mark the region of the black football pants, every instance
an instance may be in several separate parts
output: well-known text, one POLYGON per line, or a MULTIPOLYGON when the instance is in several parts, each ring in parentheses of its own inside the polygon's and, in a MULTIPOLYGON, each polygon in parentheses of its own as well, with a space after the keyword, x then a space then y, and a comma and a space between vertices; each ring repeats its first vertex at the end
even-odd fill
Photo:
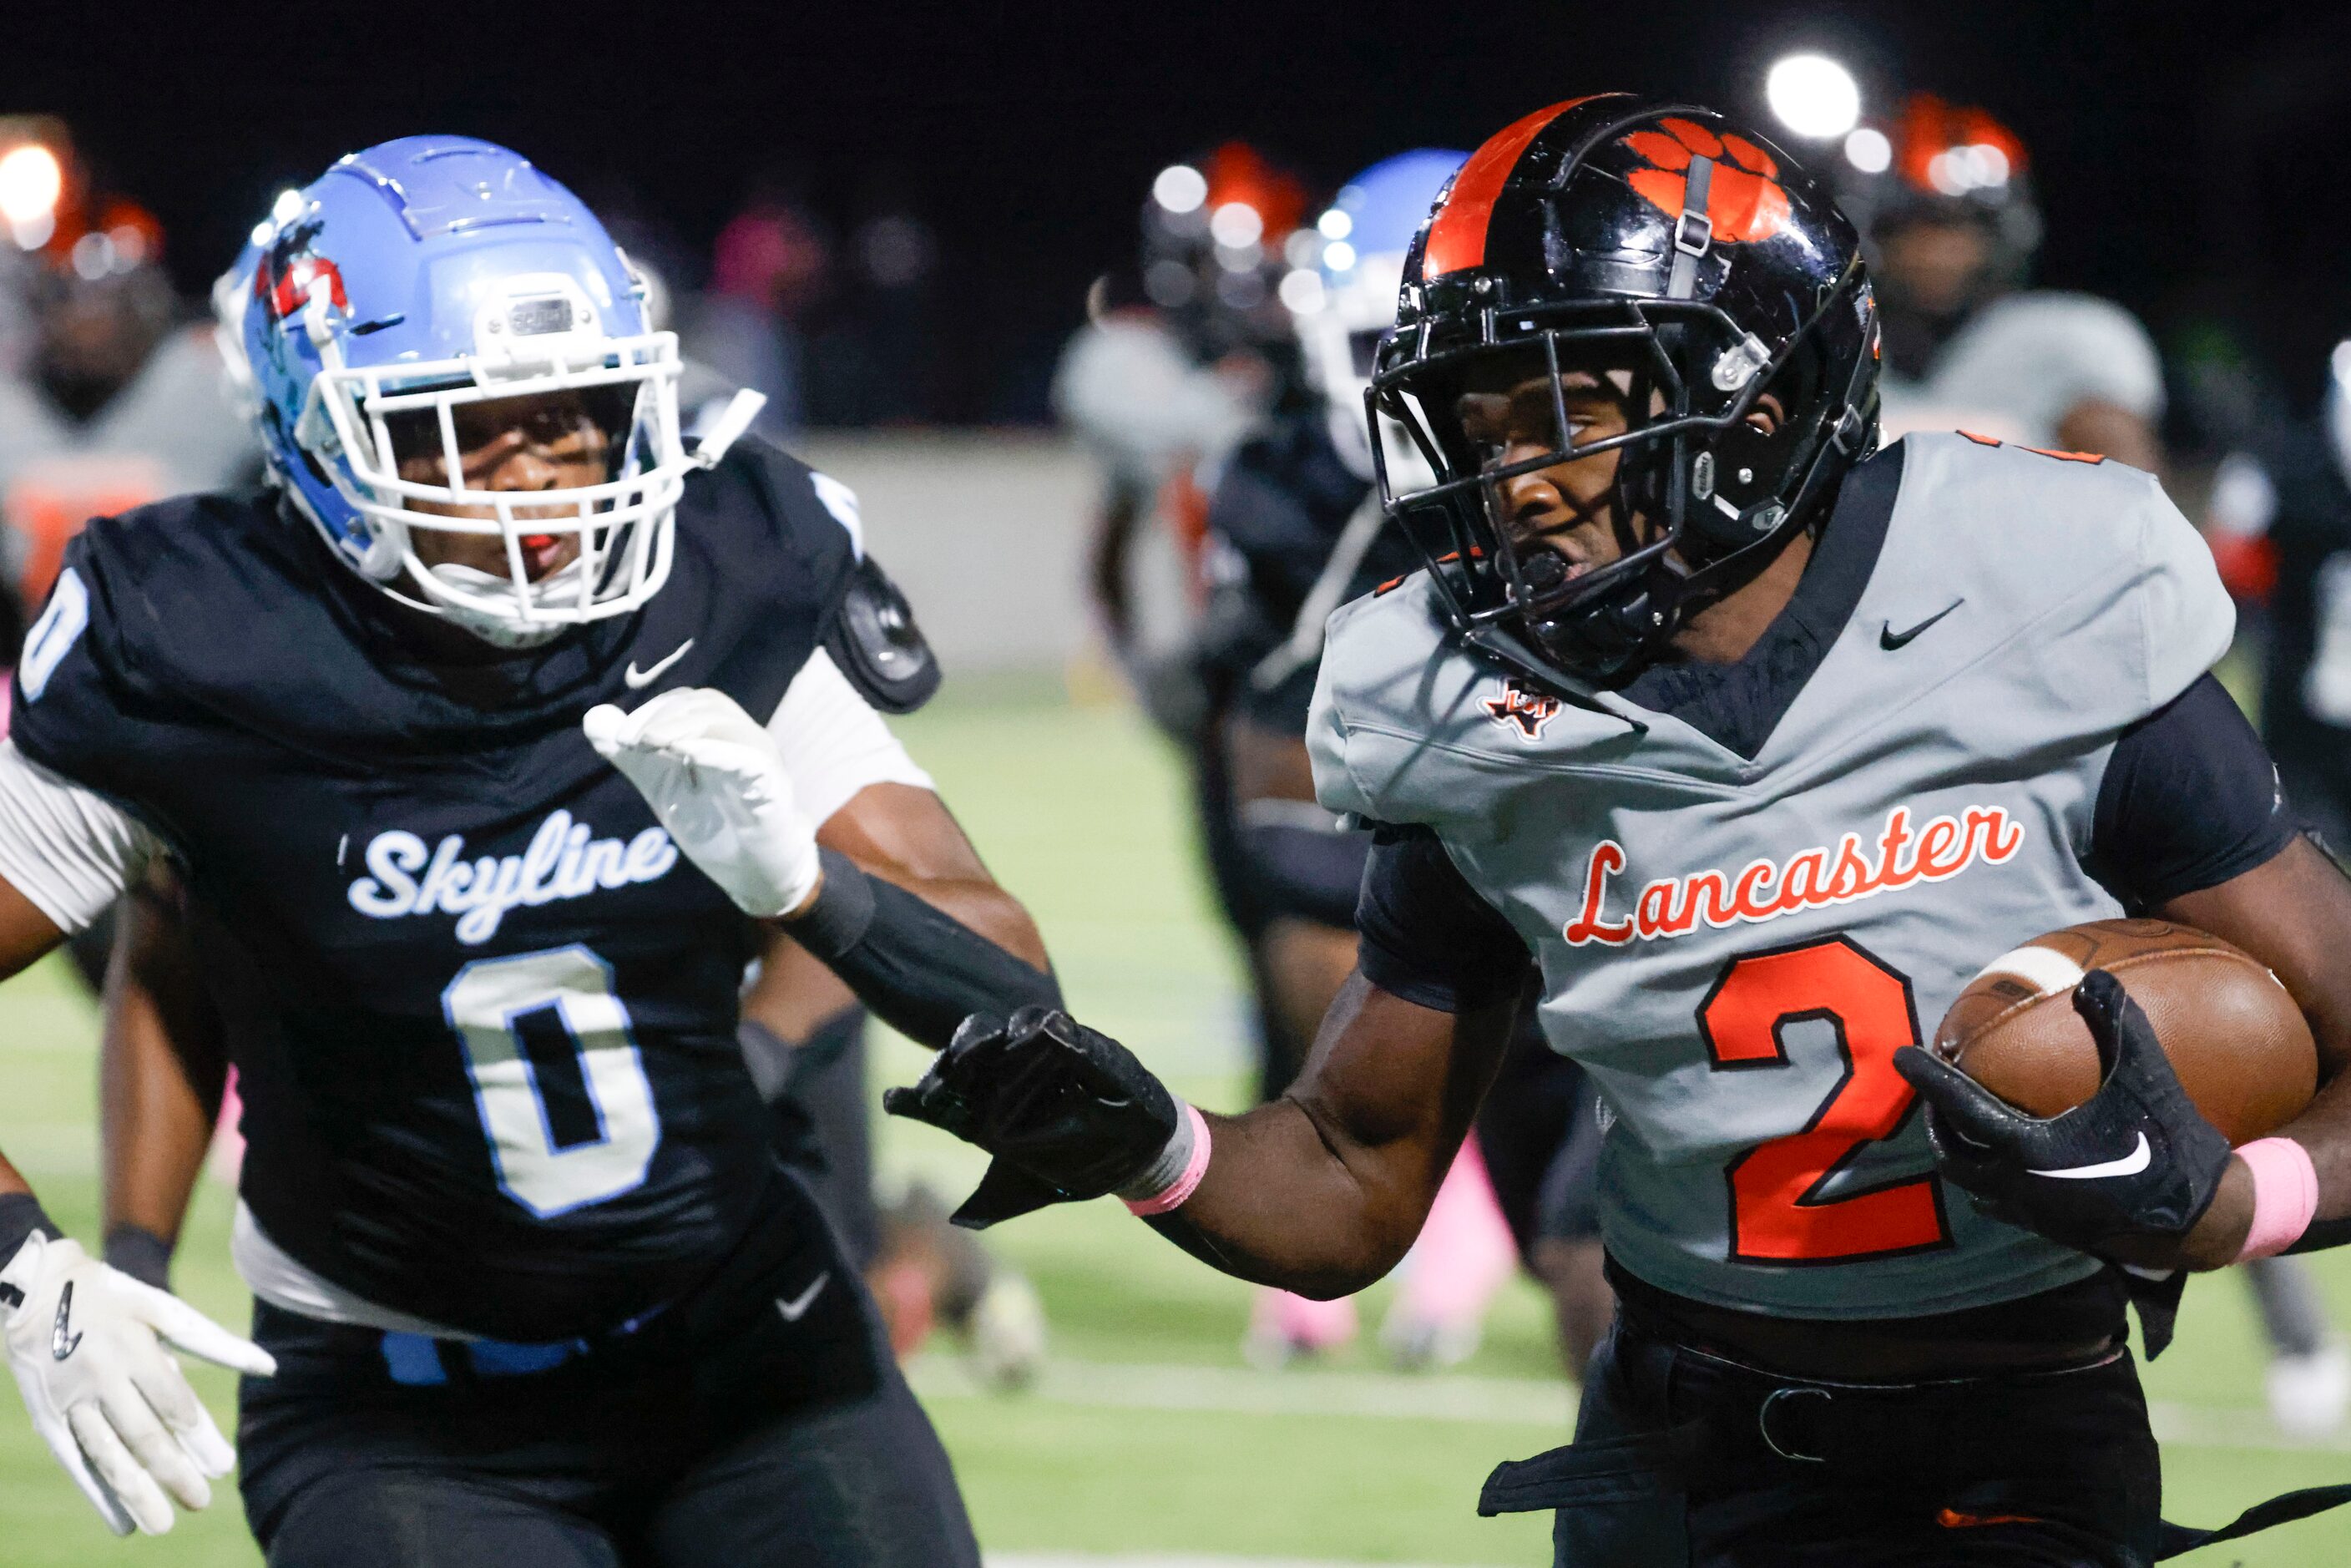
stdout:
POLYGON ((710 1283, 632 1333, 587 1348, 467 1343, 324 1324, 257 1303, 254 1337, 279 1360, 276 1379, 246 1379, 241 1400, 242 1486, 249 1521, 273 1568, 979 1568, 978 1552, 943 1448, 889 1356, 863 1288, 795 1185, 789 1207, 740 1247, 710 1283))
POLYGON ((2159 1458, 2128 1352, 2079 1368, 1937 1385, 1832 1386, 1775 1377, 1641 1333, 1620 1319, 1590 1365, 1573 1446, 1497 1469, 1479 1503, 1482 1513, 1555 1509, 1555 1568, 2146 1568, 2158 1543, 2159 1458))

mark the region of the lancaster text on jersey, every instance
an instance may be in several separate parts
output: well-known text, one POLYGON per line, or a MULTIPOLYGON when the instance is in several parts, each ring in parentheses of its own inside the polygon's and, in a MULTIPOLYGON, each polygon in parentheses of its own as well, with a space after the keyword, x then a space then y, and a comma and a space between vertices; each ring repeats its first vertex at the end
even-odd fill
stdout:
POLYGON ((2002 808, 1968 805, 1954 814, 1933 818, 1914 834, 1908 806, 1893 808, 1868 854, 1860 833, 1845 833, 1835 846, 1808 848, 1781 862, 1759 858, 1734 876, 1715 868, 1654 880, 1641 886, 1630 915, 1610 921, 1605 913, 1610 880, 1626 870, 1626 852, 1614 839, 1597 843, 1588 860, 1580 915, 1563 927, 1562 936, 1573 946, 1595 942, 1612 946, 1687 934, 1700 924, 1719 929, 1740 922, 1761 922, 1805 909, 1833 906, 1922 882, 1938 882, 1955 876, 1979 859, 1996 865, 2017 854, 2024 831, 2002 808))

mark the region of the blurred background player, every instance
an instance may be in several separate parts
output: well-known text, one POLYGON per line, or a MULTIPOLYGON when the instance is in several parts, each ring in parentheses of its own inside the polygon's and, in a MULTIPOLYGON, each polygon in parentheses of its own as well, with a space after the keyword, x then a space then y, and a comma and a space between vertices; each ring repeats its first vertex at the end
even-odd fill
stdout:
MULTIPOLYGON (((1292 267, 1279 287, 1292 318, 1310 399, 1272 417, 1233 449, 1209 501, 1205 570, 1212 589, 1201 626, 1199 664, 1209 710, 1202 750, 1220 758, 1230 784, 1225 797, 1202 800, 1204 836, 1231 841, 1225 910, 1248 954, 1260 1025, 1260 1099, 1279 1097, 1297 1075, 1330 1003, 1355 962, 1354 907, 1370 837, 1315 805, 1304 739, 1326 619, 1333 609, 1413 569, 1418 558, 1385 517, 1375 491, 1364 394, 1373 352, 1393 324, 1405 250, 1465 153, 1421 149, 1381 161, 1349 180, 1314 225, 1314 266, 1292 267)), ((1381 1338, 1405 1366, 1453 1365, 1475 1351, 1488 1301, 1511 1271, 1514 1242, 1559 1296, 1568 1364, 1577 1372, 1611 1310, 1591 1207, 1572 1176, 1546 1207, 1543 1179, 1579 1124, 1597 1142, 1588 1102, 1576 1121, 1581 1073, 1536 1040, 1505 1069, 1510 1091, 1489 1097, 1494 1114, 1457 1160, 1409 1260, 1381 1338)), ((1247 1343, 1252 1360, 1272 1364, 1343 1343, 1357 1326, 1352 1299, 1323 1302, 1266 1288, 1259 1292, 1247 1343)), ((1572 1152, 1565 1162, 1588 1184, 1593 1162, 1572 1152)))
POLYGON ((1299 399, 1297 347, 1277 289, 1295 247, 1311 241, 1304 185, 1247 144, 1231 141, 1196 161, 1172 164, 1156 174, 1143 210, 1139 269, 1133 278, 1105 274, 1088 290, 1087 321, 1066 345, 1051 384, 1054 411, 1100 469, 1103 484, 1090 550, 1089 584, 1113 655, 1162 729, 1188 744, 1204 714, 1190 653, 1191 628, 1199 610, 1199 555, 1216 472, 1235 444, 1267 413, 1299 399))
MULTIPOLYGON (((112 514, 177 494, 225 488, 259 477, 261 454, 232 393, 212 322, 176 296, 163 265, 163 230, 141 204, 99 188, 63 122, 49 116, 0 117, 0 213, 6 218, 14 264, 0 269, 0 319, 15 326, 0 331, 0 643, 12 654, 24 637, 27 608, 46 600, 68 543, 91 516, 112 514)), ((94 990, 103 976, 110 943, 110 920, 77 936, 68 951, 94 990)))
POLYGON ((129 199, 98 191, 58 120, 30 118, 0 120, 0 183, 12 187, 7 206, 30 208, 38 193, 50 193, 47 212, 16 226, 19 346, 15 362, 0 363, 0 516, 6 519, 6 577, 20 603, 44 599, 66 542, 88 516, 123 510, 171 494, 224 487, 258 475, 259 452, 231 396, 210 321, 193 321, 162 268, 163 232, 151 214, 129 199))
POLYGON ((1962 428, 2029 445, 2096 451, 2155 473, 2161 464, 2155 426, 2163 403, 2159 356, 2143 327, 2122 307, 2090 295, 2023 287, 2043 230, 2023 145, 2014 134, 1981 109, 1956 107, 1923 92, 1910 97, 1891 126, 1863 125, 1846 138, 1837 198, 1865 236, 1884 325, 1883 432, 1888 441, 1913 430, 1962 428))
MULTIPOLYGON (((803 427, 807 413, 806 319, 823 287, 832 250, 824 230, 778 179, 758 182, 741 207, 721 230, 715 242, 707 289, 684 321, 681 343, 685 353, 733 386, 758 391, 768 399, 753 432, 768 440, 785 440, 803 427)), ((707 397, 689 405, 689 414, 698 414, 712 404, 707 397)))
MULTIPOLYGON (((2157 429, 2165 402, 2160 358, 2145 328, 2122 306, 2091 295, 2026 287, 2043 228, 2022 140, 1987 112, 1921 93, 1909 98, 1890 127, 1861 126, 1845 138, 1837 197, 1865 235, 1883 321, 1882 433, 1887 442, 1908 431, 1962 429, 2028 445, 2101 453, 2161 476, 2165 461, 2157 429)), ((2312 1435, 2335 1429, 2351 1401, 2351 1364, 2305 1262, 2276 1257, 2245 1266, 2272 1352, 2265 1389, 2273 1415, 2284 1430, 2312 1435)), ((2302 694, 2316 656, 2320 560, 2329 549, 2351 547, 2351 521, 2339 539, 2311 559, 2284 616, 2298 631, 2273 651, 2264 711, 2273 746, 2283 723, 2287 745, 2277 756, 2320 758, 2316 779, 2351 776, 2344 730, 2311 717, 2302 694)), ((2223 522, 2218 489, 2210 533, 2221 539, 2260 537, 2269 518, 2246 498, 2259 495, 2261 459, 2245 455, 2228 468, 2232 522, 2223 522)), ((2315 428, 2283 435, 2274 461, 2319 455, 2337 491, 2343 484, 2315 428)), ((2351 723, 2351 591, 2345 601, 2343 722, 2351 723)), ((2343 797, 2335 788, 2304 789, 2290 775, 2289 791, 2306 811, 2343 797)), ((2239 557, 2233 589, 2243 591, 2255 554, 2239 557)))
MULTIPOLYGON (((1311 263, 1304 184, 1238 140, 1159 171, 1142 208, 1139 259, 1134 275, 1104 274, 1088 289, 1085 323, 1066 345, 1051 385, 1053 409, 1102 476, 1088 554, 1088 587, 1111 656, 1152 721, 1184 751, 1191 777, 1201 849, 1221 915, 1243 936, 1259 1040, 1273 1042, 1285 1029, 1266 1009, 1270 990, 1248 936, 1259 924, 1254 877, 1235 811, 1229 769, 1199 648, 1207 583, 1206 555, 1210 496, 1235 445, 1272 412, 1299 404, 1301 370, 1280 287, 1294 259, 1311 263)), ((1289 1341, 1301 1349, 1339 1343, 1353 1333, 1353 1307, 1295 1301, 1289 1341)), ((1252 1332, 1252 1346, 1280 1343, 1252 1332)))

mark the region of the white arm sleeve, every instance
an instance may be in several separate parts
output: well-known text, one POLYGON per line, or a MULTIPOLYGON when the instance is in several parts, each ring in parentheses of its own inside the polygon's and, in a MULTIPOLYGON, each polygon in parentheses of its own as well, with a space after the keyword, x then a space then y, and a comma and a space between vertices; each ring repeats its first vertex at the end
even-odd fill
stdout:
POLYGON ((883 719, 841 673, 826 651, 820 646, 791 682, 768 726, 791 779, 800 808, 820 826, 867 785, 890 782, 935 790, 933 778, 914 761, 883 719))
POLYGON ((0 740, 0 874, 69 936, 87 928, 115 902, 162 847, 151 831, 102 797, 24 758, 11 740, 0 740))

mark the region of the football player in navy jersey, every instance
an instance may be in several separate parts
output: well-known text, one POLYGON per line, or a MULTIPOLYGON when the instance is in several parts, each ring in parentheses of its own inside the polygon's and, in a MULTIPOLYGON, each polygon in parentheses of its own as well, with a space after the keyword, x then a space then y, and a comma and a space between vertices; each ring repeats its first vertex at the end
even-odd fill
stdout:
POLYGON ((978 1558, 944 1453, 880 1342, 870 1301, 800 1184, 782 1171, 736 1038, 739 978, 768 923, 822 958, 885 1020, 937 1044, 973 1009, 1058 993, 1032 923, 994 881, 877 713, 920 694, 874 608, 891 591, 862 550, 854 499, 841 485, 739 434, 753 410, 739 402, 691 449, 677 427, 675 340, 643 326, 636 278, 588 210, 519 156, 466 138, 418 136, 344 158, 261 228, 224 294, 271 469, 266 491, 188 497, 95 522, 75 543, 20 666, 15 734, 0 750, 0 973, 33 961, 163 860, 178 869, 203 998, 240 1073, 247 1147, 233 1250, 257 1300, 250 1344, 81 1251, 0 1164, 0 1293, 10 1366, 50 1448, 116 1531, 163 1530, 235 1461, 162 1344, 239 1367, 246 1511, 272 1563, 967 1563, 978 1558), (697 778, 756 802, 757 852, 728 859, 752 824, 678 794, 697 778))
POLYGON ((1931 433, 1876 451, 1877 320, 1855 230, 1791 158, 1748 128, 1701 107, 1607 93, 1550 105, 1496 133, 1464 165, 1416 237, 1372 387, 1426 468, 1383 475, 1391 513, 1422 549, 1421 569, 1331 617, 1308 726, 1317 800, 1377 823, 1356 911, 1358 958, 1291 1090, 1243 1116, 1213 1119, 1181 1103, 1115 1041, 1050 1010, 971 1019, 918 1084, 884 1100, 996 1155, 962 1217, 987 1225, 1050 1202, 1118 1193, 1167 1239, 1229 1274, 1325 1296, 1362 1288, 1403 1255, 1496 1071, 1533 956, 1545 1038, 1591 1072, 1610 1112, 1597 1188, 1619 1315, 1590 1366, 1573 1445, 1494 1473, 1481 1511, 1555 1510, 1555 1562, 1578 1566, 1879 1563, 2130 1567, 2351 1500, 2351 1485, 2275 1499, 2216 1531, 2164 1525, 2158 1455, 2126 1338, 2126 1298, 2158 1352, 2183 1272, 2351 1239, 2351 882, 2294 830, 2258 739, 2210 673, 2233 626, 2210 557, 2149 475, 2098 458, 1931 433), (2218 934, 2266 964, 2310 1019, 2320 1054, 2318 1097, 2279 1133, 2234 1149, 2184 1094, 2150 1023, 2116 977, 2013 952, 2044 932, 2130 911, 2218 934), (2008 1107, 1919 1043, 1970 978, 1989 967, 2076 1008, 2106 1069, 2090 1100, 2047 1121, 2008 1107))

